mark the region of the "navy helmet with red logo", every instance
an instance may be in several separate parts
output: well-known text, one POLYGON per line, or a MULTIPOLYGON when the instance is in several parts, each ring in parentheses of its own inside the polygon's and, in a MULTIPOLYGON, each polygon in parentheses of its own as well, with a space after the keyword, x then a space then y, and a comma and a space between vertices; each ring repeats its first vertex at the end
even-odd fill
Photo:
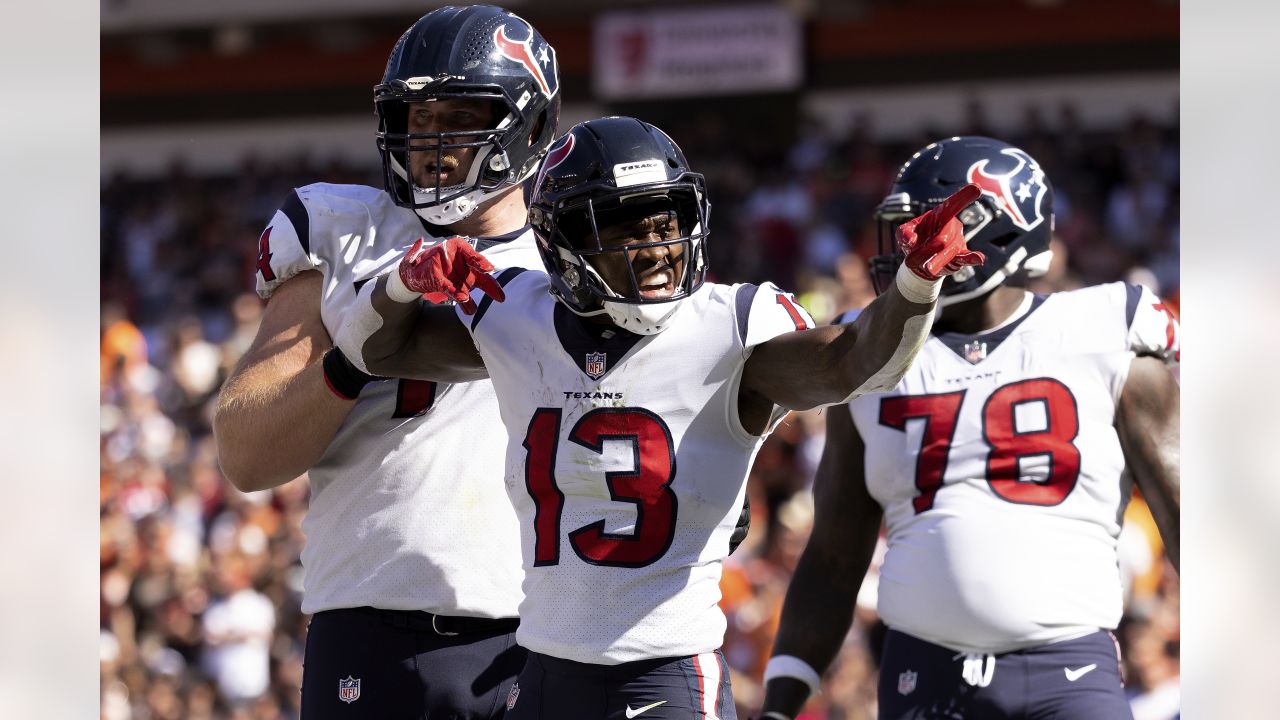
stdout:
POLYGON ((574 125, 549 151, 535 182, 530 205, 530 222, 551 283, 552 295, 578 315, 606 314, 621 328, 639 334, 654 334, 663 331, 682 304, 702 286, 707 272, 706 246, 710 208, 703 176, 691 170, 682 151, 666 133, 652 125, 631 117, 605 117, 574 125), (610 287, 589 261, 593 258, 651 247, 683 245, 682 259, 672 294, 660 299, 645 298, 633 266, 626 287, 610 287), (642 244, 612 247, 601 241, 601 228, 646 216, 654 212, 672 212, 677 220, 678 236, 642 244))
POLYGON ((382 159, 385 189, 399 206, 411 208, 432 224, 449 225, 466 217, 489 197, 530 177, 555 136, 561 102, 556 52, 527 21, 503 9, 486 4, 463 7, 443 6, 422 17, 402 35, 391 52, 382 81, 374 87, 375 112, 378 118, 377 143, 382 159), (492 100, 496 110, 488 129, 453 132, 408 133, 408 103, 460 97, 492 100), (468 177, 447 186, 421 187, 411 181, 409 155, 416 152, 440 156, 464 148, 476 148, 468 177))
POLYGON ((979 297, 1010 279, 1018 281, 1045 273, 1052 257, 1050 242, 1053 226, 1053 189, 1040 165, 1027 152, 1001 141, 982 136, 963 136, 937 141, 918 151, 899 171, 892 189, 876 209, 881 255, 872 259, 872 273, 878 292, 887 289, 902 258, 893 235, 899 225, 931 209, 969 182, 982 188, 982 196, 959 214, 969 249, 984 252, 986 259, 984 265, 966 268, 944 280, 939 304, 943 306, 979 297))

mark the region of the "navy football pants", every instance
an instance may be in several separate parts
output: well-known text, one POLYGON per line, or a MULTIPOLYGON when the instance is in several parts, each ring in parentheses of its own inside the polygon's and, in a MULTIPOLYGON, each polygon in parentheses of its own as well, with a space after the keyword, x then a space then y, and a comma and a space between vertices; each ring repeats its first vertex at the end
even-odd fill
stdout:
POLYGON ((1123 690, 1117 645, 1110 632, 1101 631, 1078 638, 996 655, 968 655, 891 629, 885 639, 878 689, 880 720, 922 720, 926 719, 971 720, 1131 720, 1132 715, 1123 690))
POLYGON ((531 652, 508 702, 507 720, 738 720, 731 692, 728 667, 721 653, 717 651, 690 657, 639 661, 610 666, 579 663, 531 652))
MULTIPOLYGON (((515 644, 514 622, 494 624, 494 628, 448 636, 437 633, 429 622, 406 622, 406 619, 427 614, 357 608, 319 612, 311 618, 306 642, 302 696, 302 720, 364 719, 395 720, 495 720, 502 717, 509 690, 525 660, 526 651, 515 644)), ((447 630, 447 619, 441 618, 440 627, 447 630)))

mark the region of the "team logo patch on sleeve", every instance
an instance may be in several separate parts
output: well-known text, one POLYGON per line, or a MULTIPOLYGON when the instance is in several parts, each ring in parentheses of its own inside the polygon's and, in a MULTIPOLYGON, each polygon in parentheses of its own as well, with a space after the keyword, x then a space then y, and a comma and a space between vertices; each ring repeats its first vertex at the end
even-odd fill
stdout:
POLYGON ((593 352, 585 354, 584 370, 587 375, 594 379, 598 379, 606 372, 607 364, 607 357, 606 353, 598 352, 593 352))
POLYGON ((361 691, 361 679, 355 678, 349 675, 347 678, 339 680, 338 696, 340 700, 349 704, 359 699, 361 691))

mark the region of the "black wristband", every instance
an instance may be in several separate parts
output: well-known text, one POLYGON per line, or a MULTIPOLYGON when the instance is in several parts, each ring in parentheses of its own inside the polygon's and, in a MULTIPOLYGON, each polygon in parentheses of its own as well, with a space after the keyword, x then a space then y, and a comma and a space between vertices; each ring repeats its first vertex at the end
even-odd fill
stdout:
POLYGON ((339 397, 345 400, 355 400, 364 386, 370 382, 379 378, 366 373, 355 367, 338 347, 334 346, 325 353, 322 362, 324 378, 330 390, 339 397))

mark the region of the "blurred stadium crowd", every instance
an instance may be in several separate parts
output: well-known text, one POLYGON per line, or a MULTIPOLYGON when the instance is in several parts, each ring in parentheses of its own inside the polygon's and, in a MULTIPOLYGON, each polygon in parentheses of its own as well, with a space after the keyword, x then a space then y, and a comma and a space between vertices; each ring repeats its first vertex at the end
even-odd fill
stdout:
MULTIPOLYGON (((221 383, 254 336, 263 305, 252 290, 259 232, 291 188, 317 181, 379 185, 371 135, 369 167, 348 167, 300 157, 273 165, 248 157, 232 177, 195 177, 176 164, 164 178, 142 180, 118 175, 104 179, 101 201, 101 711, 103 719, 297 718, 307 617, 300 612, 302 523, 309 491, 305 477, 277 489, 244 495, 221 477, 210 429, 212 403, 221 383)), ((713 203, 712 268, 721 282, 772 280, 795 292, 821 322, 873 298, 865 260, 877 251, 872 211, 909 152, 944 134, 991 134, 976 104, 966 126, 890 144, 876 141, 870 118, 856 118, 847 132, 831 133, 810 122, 789 147, 766 137, 746 146, 727 144, 721 118, 706 115, 666 129, 682 144, 694 168, 707 175, 713 203)), ((1070 106, 1027 108, 1018 134, 1002 136, 1040 160, 1056 190, 1056 265, 1035 289, 1048 292, 1123 278, 1150 286, 1176 310, 1179 290, 1179 128, 1136 116, 1124 127, 1085 131, 1070 106)), ((722 603, 731 620, 725 646, 741 718, 759 708, 761 679, 790 575, 807 539, 813 512, 808 487, 823 444, 821 415, 795 414, 768 441, 755 462, 749 485, 754 516, 750 537, 726 565, 722 603)), ((1179 578, 1164 561, 1158 534, 1140 498, 1134 498, 1121 540, 1122 573, 1128 588, 1125 617, 1117 633, 1136 719, 1174 718, 1179 704, 1179 578)), ((883 629, 876 616, 874 563, 844 649, 804 720, 849 720, 875 717, 877 660, 883 629)))

